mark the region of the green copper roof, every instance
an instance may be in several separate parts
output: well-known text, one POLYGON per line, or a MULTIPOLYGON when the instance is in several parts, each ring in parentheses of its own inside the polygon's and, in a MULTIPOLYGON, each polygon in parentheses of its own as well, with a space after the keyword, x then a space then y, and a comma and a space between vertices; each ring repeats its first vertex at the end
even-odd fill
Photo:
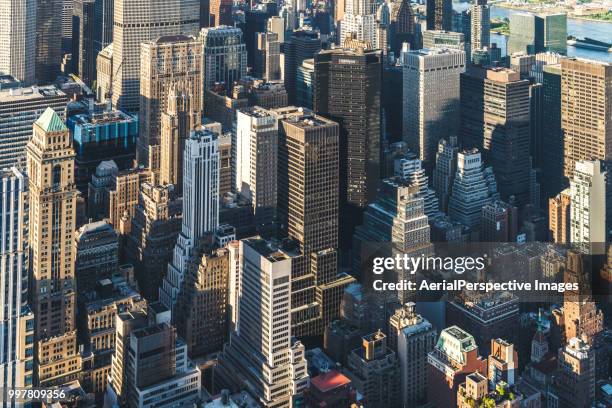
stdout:
POLYGON ((48 106, 45 111, 38 119, 35 123, 39 125, 44 131, 49 132, 53 132, 64 131, 68 130, 66 126, 61 119, 53 109, 48 106))

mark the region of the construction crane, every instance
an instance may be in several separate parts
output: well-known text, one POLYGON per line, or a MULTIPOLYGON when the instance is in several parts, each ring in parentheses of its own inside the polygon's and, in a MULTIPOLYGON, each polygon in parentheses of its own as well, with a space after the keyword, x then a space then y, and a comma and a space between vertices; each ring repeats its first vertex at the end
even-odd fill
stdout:
POLYGON ((112 75, 111 78, 108 91, 105 95, 105 97, 107 101, 107 111, 111 111, 112 109, 112 100, 114 84, 117 78, 117 75, 123 64, 125 60, 125 56, 124 56, 118 67, 112 75))

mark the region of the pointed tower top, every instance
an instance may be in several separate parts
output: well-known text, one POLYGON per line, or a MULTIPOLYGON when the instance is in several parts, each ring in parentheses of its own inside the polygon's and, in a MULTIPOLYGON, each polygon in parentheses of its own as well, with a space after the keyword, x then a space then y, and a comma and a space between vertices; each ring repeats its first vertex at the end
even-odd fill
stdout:
POLYGON ((43 114, 39 117, 35 123, 39 126, 46 132, 52 132, 67 131, 68 129, 61 119, 53 109, 49 107, 47 107, 43 114))

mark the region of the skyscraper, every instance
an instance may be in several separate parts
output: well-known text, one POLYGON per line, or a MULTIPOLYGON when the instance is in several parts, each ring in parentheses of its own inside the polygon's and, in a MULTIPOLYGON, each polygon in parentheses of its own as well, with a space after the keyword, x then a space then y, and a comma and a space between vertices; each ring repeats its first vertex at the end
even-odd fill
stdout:
POLYGON ((403 55, 404 67, 403 84, 404 88, 403 97, 403 127, 404 139, 410 148, 426 165, 433 166, 438 142, 442 138, 447 138, 456 132, 459 124, 460 112, 459 100, 460 74, 465 71, 466 55, 462 50, 440 49, 410 51, 403 55))
POLYGON ((427 0, 426 5, 426 11, 427 19, 426 24, 427 30, 439 30, 452 31, 452 1, 448 0, 427 0))
POLYGON ((169 90, 173 88, 177 91, 183 91, 190 96, 190 109, 194 112, 200 112, 202 101, 201 81, 202 69, 201 61, 202 55, 202 45, 196 38, 182 35, 163 36, 154 41, 142 42, 140 57, 140 105, 139 124, 140 134, 138 140, 137 158, 140 164, 148 164, 149 147, 159 145, 161 136, 161 115, 167 111, 169 90))
POLYGON ((466 51, 466 57, 468 56, 470 51, 467 47, 469 46, 469 37, 466 42, 465 34, 458 32, 451 32, 439 30, 426 30, 422 33, 423 41, 423 48, 432 49, 432 48, 451 49, 466 51))
POLYGON ((276 81, 281 79, 280 52, 281 44, 276 33, 268 32, 256 34, 255 61, 255 76, 269 81, 276 81))
POLYGON ((542 180, 546 180, 545 184, 541 182, 542 198, 549 198, 554 196, 562 190, 566 184, 564 177, 564 142, 563 133, 561 127, 561 66, 557 64, 551 65, 550 64, 543 67, 542 81, 543 91, 543 104, 546 108, 546 119, 542 124, 542 164, 541 168, 542 180))
POLYGON ((54 110, 49 107, 33 125, 33 135, 27 146, 27 165, 29 177, 30 202, 29 213, 29 239, 31 275, 33 279, 31 297, 36 320, 35 334, 37 379, 40 384, 55 385, 74 379, 81 368, 81 357, 77 350, 75 316, 76 310, 75 259, 72 243, 75 229, 77 192, 74 182, 74 151, 72 147, 72 139, 67 128, 54 110))
POLYGON ((487 48, 490 46, 490 9, 487 4, 487 0, 477 0, 471 9, 471 50, 487 48))
POLYGON ((595 398, 595 355, 591 347, 578 338, 570 338, 566 346, 560 349, 558 355, 558 368, 556 381, 560 407, 587 407, 595 398))
POLYGON ((424 198, 424 210, 426 215, 431 218, 435 217, 439 210, 438 201, 434 190, 429 187, 429 179, 423 166, 421 161, 410 152, 403 158, 396 159, 394 165, 394 170, 395 176, 398 176, 409 182, 411 186, 415 186, 418 187, 419 194, 424 198))
POLYGON ((227 26, 233 26, 232 10, 233 2, 230 0, 210 0, 209 17, 209 24, 206 25, 206 27, 216 27, 224 25, 227 26))
POLYGON ((99 53, 99 51, 105 48, 113 42, 113 30, 114 8, 114 0, 99 0, 95 2, 95 11, 94 20, 96 23, 95 31, 96 29, 95 41, 100 43, 95 45, 99 53))
POLYGON ((531 171, 530 146, 530 115, 529 80, 521 80, 518 73, 507 69, 485 69, 475 68, 461 75, 461 142, 464 147, 475 147, 482 151, 484 160, 493 168, 502 200, 508 202, 511 196, 515 197, 517 205, 521 206, 530 202, 530 183, 531 171))
POLYGON ((132 112, 138 111, 140 100, 140 89, 141 43, 152 41, 164 36, 185 35, 196 35, 199 29, 199 0, 176 0, 153 2, 146 0, 115 0, 114 7, 113 56, 113 66, 112 101, 113 105, 125 111, 132 112))
POLYGON ((564 143, 564 175, 568 182, 572 178, 575 168, 575 163, 580 160, 612 160, 612 64, 596 61, 577 59, 562 59, 561 64, 561 125, 564 143))
POLYGON ((292 342, 292 315, 291 310, 292 272, 293 256, 275 248, 269 242, 256 238, 251 238, 240 241, 240 291, 237 324, 236 330, 230 334, 230 339, 219 358, 219 365, 215 372, 215 377, 225 386, 230 385, 241 388, 247 385, 263 406, 290 407, 293 397, 302 393, 309 380, 304 356, 305 348, 299 341, 292 342))
POLYGON ((218 190, 219 186, 219 164, 218 141, 217 135, 205 129, 201 129, 192 132, 185 144, 183 170, 183 208, 182 229, 177 241, 174 251, 173 259, 169 266, 167 275, 160 289, 160 301, 172 311, 181 288, 189 262, 193 260, 194 251, 200 239, 215 232, 218 226, 219 202, 218 190))
POLYGON ((321 40, 318 34, 314 31, 303 27, 302 29, 294 31, 285 46, 284 52, 285 54, 285 62, 284 77, 285 85, 290 103, 296 103, 297 85, 297 70, 306 59, 314 58, 317 53, 321 50, 321 40))
MULTIPOLYGON (((27 198, 28 182, 24 174, 15 168, 0 171, 0 203, 0 223, 3 227, 0 242, 0 275, 2 284, 0 292, 0 300, 4 306, 0 314, 0 330, 3 332, 6 346, 0 356, 0 381, 3 385, 2 396, 7 402, 9 390, 21 387, 27 387, 33 385, 32 358, 34 353, 32 337, 34 326, 34 316, 27 305, 27 247, 28 235, 27 224, 28 202, 27 198)), ((5 402, 1 406, 6 407, 11 406, 5 402)))
POLYGON ((0 10, 3 10, 0 20, 0 72, 11 75, 25 85, 32 85, 35 81, 35 66, 34 62, 36 57, 36 18, 37 0, 2 0, 0 3, 0 10))
POLYGON ((200 35, 200 39, 202 43, 203 61, 202 71, 203 75, 203 92, 210 90, 215 83, 224 83, 226 87, 230 87, 242 77, 246 75, 247 69, 247 55, 246 46, 243 40, 243 34, 241 29, 227 26, 219 26, 214 28, 209 28, 203 29, 200 35))
POLYGON ((85 84, 92 86, 96 78, 96 57, 99 51, 101 51, 100 42, 96 37, 98 34, 98 23, 95 19, 95 0, 75 0, 72 18, 72 56, 73 70, 85 84))
POLYGON ((390 48, 395 54, 395 56, 399 56, 404 42, 410 43, 413 50, 417 46, 415 37, 416 31, 416 25, 412 8, 411 2, 407 0, 396 0, 391 3, 390 8, 389 39, 389 44, 390 48))
POLYGON ((569 244, 571 235, 570 231, 571 219, 570 209, 571 207, 571 194, 570 189, 565 189, 556 196, 549 199, 549 229, 551 241, 560 244, 569 244))
POLYGON ((566 13, 552 14, 513 13, 510 17, 510 33, 508 45, 508 54, 512 54, 518 52, 524 52, 529 54, 533 54, 550 51, 562 54, 566 54, 567 50, 566 37, 567 39, 567 17, 566 13))
POLYGON ((75 276, 77 280, 77 287, 80 295, 94 289, 98 282, 103 279, 108 279, 113 274, 117 272, 119 264, 119 246, 118 235, 107 220, 88 223, 82 226, 75 233, 74 239, 75 263, 75 276))
MULTIPOLYGON (((60 73, 60 65, 62 61, 62 22, 63 0, 36 0, 36 24, 35 28, 36 38, 35 76, 38 84, 45 85, 53 82, 60 73)), ((33 61, 25 61, 31 64, 33 61)))
POLYGON ((447 212, 449 199, 453 184, 457 166, 457 155, 459 151, 457 144, 457 136, 451 136, 447 139, 441 139, 438 143, 438 150, 436 154, 436 163, 433 175, 432 185, 438 198, 440 211, 447 212))
POLYGON ((316 113, 330 118, 340 124, 340 181, 341 225, 346 227, 341 233, 342 241, 350 239, 352 228, 361 221, 361 212, 375 197, 379 180, 380 164, 382 61, 381 52, 357 50, 336 50, 323 51, 315 56, 315 88, 314 109, 316 113))
POLYGON ((586 254, 598 254, 602 255, 605 253, 606 231, 605 223, 606 215, 606 172, 602 172, 600 161, 581 161, 576 161, 576 168, 570 184, 570 195, 571 199, 570 210, 570 240, 574 247, 586 254))

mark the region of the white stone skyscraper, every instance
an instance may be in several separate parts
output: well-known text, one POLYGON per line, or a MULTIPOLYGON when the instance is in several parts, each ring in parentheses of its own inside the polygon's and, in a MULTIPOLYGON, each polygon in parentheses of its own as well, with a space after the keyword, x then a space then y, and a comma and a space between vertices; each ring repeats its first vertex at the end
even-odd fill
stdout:
POLYGON ((160 290, 160 301, 172 311, 181 287, 188 263, 194 255, 194 250, 200 239, 215 232, 218 226, 219 204, 219 144, 217 135, 207 129, 200 129, 192 132, 189 138, 185 143, 183 166, 183 206, 182 229, 174 249, 173 260, 169 265, 167 274, 163 281, 160 290))
MULTIPOLYGON (((0 170, 0 300, 3 306, 0 310, 0 332, 3 333, 2 350, 0 354, 0 381, 3 385, 0 399, 7 401, 7 391, 19 387, 26 387, 32 383, 32 364, 34 316, 27 306, 27 227, 27 200, 28 182, 26 177, 15 168, 8 170, 0 170)), ((3 407, 11 405, 0 404, 3 407)))
POLYGON ((26 85, 30 85, 34 83, 35 79, 35 66, 34 62, 36 55, 36 0, 0 0, 0 72, 11 75, 26 85))
POLYGON ((411 151, 406 156, 395 160, 394 165, 394 174, 410 182, 411 185, 419 187, 419 191, 424 200, 424 210, 426 215, 431 218, 435 216, 439 211, 438 199, 434 190, 429 187, 429 179, 424 168, 423 168, 421 160, 417 158, 411 151))
POLYGON ((404 139, 411 151, 415 152, 419 158, 428 165, 432 165, 435 161, 438 141, 442 138, 446 138, 456 133, 459 125, 460 79, 460 74, 465 71, 466 55, 464 51, 451 49, 424 49, 410 52, 404 52, 402 56, 403 64, 403 127, 404 139))
POLYGON ((112 74, 117 76, 112 81, 112 100, 113 106, 129 112, 138 111, 140 95, 140 59, 141 43, 154 40, 160 37, 183 34, 196 36, 199 30, 199 18, 200 2, 196 0, 170 0, 160 1, 138 0, 116 0, 114 6, 113 55, 113 61, 112 74))
POLYGON ((471 8, 471 50, 483 49, 490 46, 490 9, 487 4, 487 0, 477 0, 471 8))
POLYGON ((340 25, 341 36, 340 41, 341 45, 347 37, 354 37, 358 40, 368 43, 370 47, 374 47, 378 43, 377 38, 377 23, 376 8, 371 0, 346 0, 345 5, 344 16, 340 25))
POLYGON ((606 173, 601 171, 601 163, 597 161, 577 161, 575 167, 574 175, 570 183, 570 241, 577 249, 586 254, 603 254, 605 250, 606 234, 605 222, 606 216, 606 173))

